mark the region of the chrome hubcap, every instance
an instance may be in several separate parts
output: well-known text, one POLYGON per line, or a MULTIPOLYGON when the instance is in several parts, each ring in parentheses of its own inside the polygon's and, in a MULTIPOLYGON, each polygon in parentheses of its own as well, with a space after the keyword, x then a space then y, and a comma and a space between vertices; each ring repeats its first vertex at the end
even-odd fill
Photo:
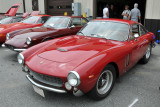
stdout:
POLYGON ((149 45, 146 52, 146 59, 150 59, 149 58, 151 54, 151 46, 149 45))
POLYGON ((107 70, 103 72, 100 76, 97 82, 97 89, 98 93, 102 95, 109 91, 110 87, 111 88, 113 81, 113 75, 111 71, 109 70, 107 70))

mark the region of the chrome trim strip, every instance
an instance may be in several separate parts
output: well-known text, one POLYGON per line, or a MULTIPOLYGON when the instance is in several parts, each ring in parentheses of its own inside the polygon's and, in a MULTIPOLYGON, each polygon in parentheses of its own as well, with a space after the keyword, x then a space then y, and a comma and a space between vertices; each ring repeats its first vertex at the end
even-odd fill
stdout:
POLYGON ((59 93, 67 93, 67 91, 53 88, 39 84, 40 83, 37 83, 33 80, 32 79, 29 75, 26 75, 26 78, 34 85, 42 89, 43 89, 54 92, 59 93))
POLYGON ((25 49, 14 49, 14 51, 16 51, 21 52, 27 50, 25 49))

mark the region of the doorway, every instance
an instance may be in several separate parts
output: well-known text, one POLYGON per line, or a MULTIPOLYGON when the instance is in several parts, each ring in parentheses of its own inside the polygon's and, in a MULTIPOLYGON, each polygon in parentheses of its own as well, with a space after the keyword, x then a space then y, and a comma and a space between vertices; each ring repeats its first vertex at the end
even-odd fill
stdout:
POLYGON ((64 12, 67 12, 69 14, 67 15, 72 15, 73 14, 72 10, 72 6, 73 0, 46 0, 46 4, 47 6, 46 5, 47 13, 47 14, 55 16, 64 15, 64 12))
POLYGON ((139 4, 138 8, 140 9, 141 13, 141 20, 143 25, 144 23, 145 14, 146 4, 146 0, 97 0, 96 2, 97 6, 96 17, 103 17, 103 9, 106 5, 106 4, 110 5, 114 5, 114 8, 116 12, 116 17, 114 18, 122 18, 122 17, 121 15, 124 9, 125 4, 126 5, 129 5, 129 8, 130 10, 134 8, 134 4, 137 3, 139 4))

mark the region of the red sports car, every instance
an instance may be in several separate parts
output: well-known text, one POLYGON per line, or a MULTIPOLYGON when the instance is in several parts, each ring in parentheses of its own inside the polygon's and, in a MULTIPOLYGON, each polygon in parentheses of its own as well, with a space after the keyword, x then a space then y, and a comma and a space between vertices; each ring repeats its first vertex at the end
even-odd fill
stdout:
POLYGON ((36 92, 43 96, 44 96, 43 90, 47 90, 59 93, 73 92, 74 96, 79 96, 85 93, 89 93, 90 96, 95 99, 98 100, 105 98, 111 91, 115 83, 116 78, 117 78, 124 73, 134 66, 139 60, 143 63, 147 63, 150 59, 152 48, 154 41, 154 34, 148 31, 140 24, 136 22, 127 20, 115 19, 97 19, 90 22, 75 35, 73 36, 64 37, 45 42, 32 47, 18 55, 18 62, 23 65, 23 69, 27 74, 27 78, 32 84, 36 92))
POLYGON ((43 26, 35 28, 25 29, 21 31, 18 30, 7 34, 6 39, 7 39, 5 43, 5 47, 6 47, 14 51, 19 51, 17 52, 23 51, 32 46, 45 41, 60 37, 64 36, 73 35, 74 35, 88 22, 87 19, 84 18, 79 16, 55 16, 48 19, 48 20, 43 26))
POLYGON ((25 19, 20 22, 9 24, 1 24, 0 27, 0 43, 1 43, 5 42, 6 38, 6 34, 13 31, 22 29, 35 27, 42 26, 45 21, 47 21, 47 20, 49 17, 49 15, 34 15, 36 16, 31 16, 25 19))
POLYGON ((21 4, 13 4, 11 7, 4 15, 0 16, 0 20, 6 17, 7 16, 15 16, 17 11, 19 8, 21 4))

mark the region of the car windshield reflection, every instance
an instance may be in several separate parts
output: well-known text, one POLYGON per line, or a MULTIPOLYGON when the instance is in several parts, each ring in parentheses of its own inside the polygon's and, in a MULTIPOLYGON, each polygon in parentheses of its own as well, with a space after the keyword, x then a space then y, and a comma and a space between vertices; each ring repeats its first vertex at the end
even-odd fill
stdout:
POLYGON ((103 38, 111 40, 121 41, 125 41, 128 40, 129 30, 129 25, 124 23, 117 22, 105 21, 92 21, 88 23, 81 31, 77 33, 78 35, 91 36, 89 37, 103 38))
POLYGON ((27 18, 20 22, 25 23, 34 24, 38 21, 40 17, 38 16, 32 16, 27 18))
POLYGON ((66 17, 52 17, 42 26, 44 27, 57 28, 67 28, 70 20, 70 18, 66 17))

